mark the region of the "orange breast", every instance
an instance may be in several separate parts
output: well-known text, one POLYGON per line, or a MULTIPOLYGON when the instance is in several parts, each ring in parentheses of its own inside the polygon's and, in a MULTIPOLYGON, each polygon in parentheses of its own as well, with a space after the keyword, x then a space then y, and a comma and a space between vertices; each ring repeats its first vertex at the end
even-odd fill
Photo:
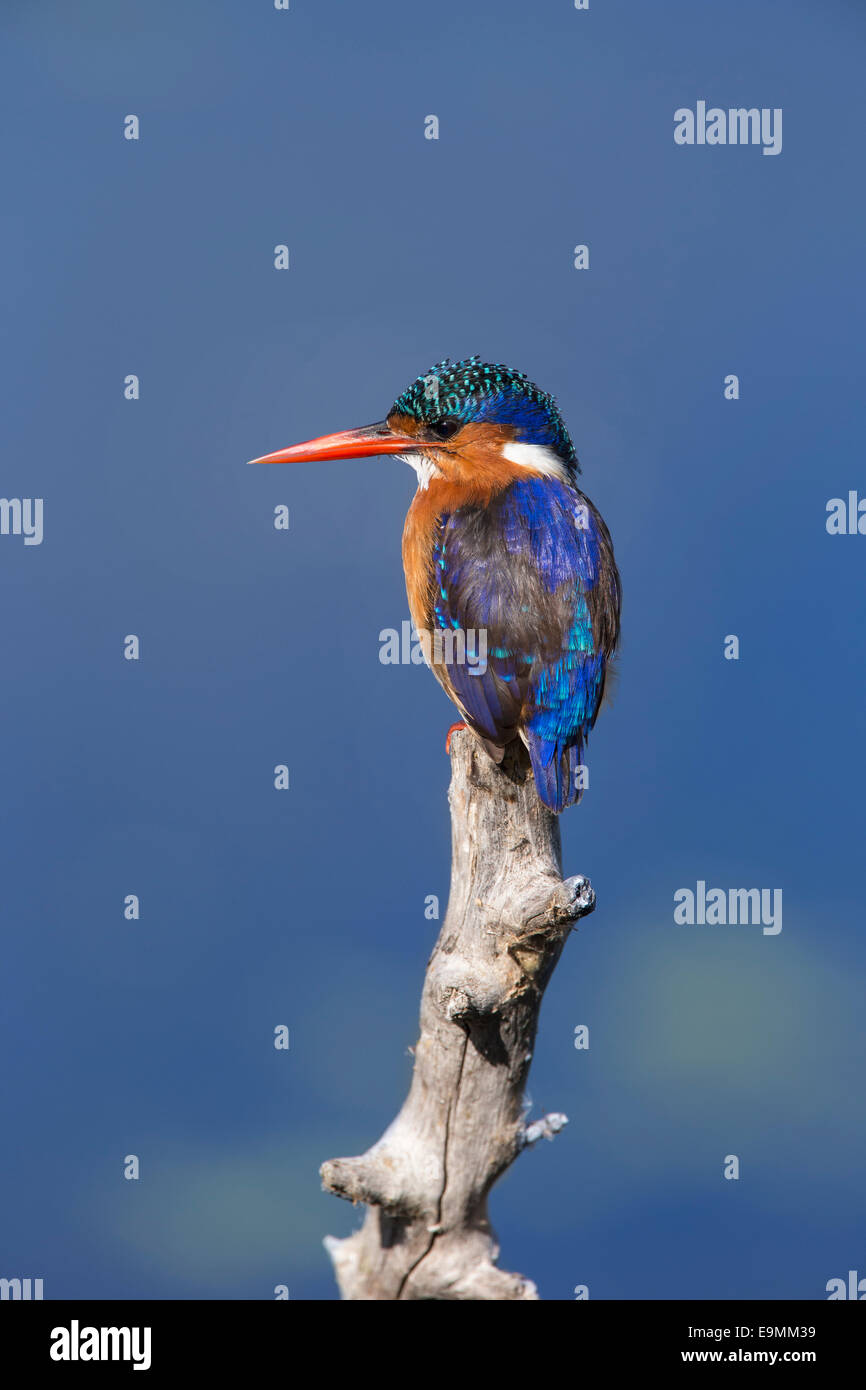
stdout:
POLYGON ((407 514, 402 541, 402 554, 409 608, 413 623, 419 632, 432 629, 434 593, 432 555, 437 519, 441 509, 431 502, 428 491, 417 491, 407 514))

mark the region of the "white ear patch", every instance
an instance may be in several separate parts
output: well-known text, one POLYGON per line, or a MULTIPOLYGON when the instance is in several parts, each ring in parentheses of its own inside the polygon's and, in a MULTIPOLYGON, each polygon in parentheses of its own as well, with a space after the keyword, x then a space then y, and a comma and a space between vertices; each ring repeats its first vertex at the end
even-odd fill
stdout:
POLYGON ((440 471, 426 452, 418 451, 405 453, 398 456, 416 471, 419 490, 426 490, 432 477, 441 476, 440 471))
POLYGON ((502 445, 502 455, 509 461, 534 472, 567 481, 568 475, 565 465, 556 453, 548 446, 514 441, 510 441, 502 445))

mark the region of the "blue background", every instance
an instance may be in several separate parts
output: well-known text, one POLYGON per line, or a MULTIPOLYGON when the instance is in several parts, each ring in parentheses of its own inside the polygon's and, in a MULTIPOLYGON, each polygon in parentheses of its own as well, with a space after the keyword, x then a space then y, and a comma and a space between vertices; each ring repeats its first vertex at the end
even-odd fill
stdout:
POLYGON ((596 0, 581 14, 566 0, 364 4, 210 0, 9 4, 2 16, 2 494, 46 499, 43 545, 1 536, 3 1027, 0 1276, 45 1278, 45 1297, 271 1298, 279 1282, 297 1299, 337 1297, 321 1237, 351 1232, 361 1213, 319 1191, 318 1164, 368 1147, 396 1112, 408 1086, 423 970, 439 924, 424 919, 425 895, 447 896, 450 853, 443 740, 454 711, 424 667, 381 665, 378 632, 407 618, 399 538, 415 475, 392 459, 252 470, 245 459, 312 435, 379 419, 410 379, 446 354, 507 361, 557 395, 583 465, 583 486, 609 521, 624 582, 624 635, 619 686, 590 743, 591 790, 563 819, 565 871, 592 877, 599 907, 571 941, 546 997, 530 1086, 534 1114, 565 1110, 570 1127, 522 1157, 491 1197, 504 1266, 535 1278, 545 1299, 678 1297, 824 1298, 827 1279, 866 1269, 862 863, 864 538, 826 534, 825 503, 864 483, 862 410, 864 9, 852 3, 596 0), (676 147, 672 113, 696 103, 784 108, 783 149, 676 147), (696 884, 784 889, 783 932, 674 925, 672 894, 696 884), (141 895, 141 921, 123 920, 125 894, 141 895), (141 637, 141 661, 123 660, 125 634, 141 637), (574 244, 590 245, 590 270, 573 270, 574 244), (273 790, 275 764, 290 765, 291 790, 273 790), (291 1027, 291 1052, 271 1046, 278 1023, 291 1027), (127 113, 141 117, 140 142, 122 138, 127 113), (141 401, 123 399, 126 374, 141 377, 141 401), (286 242, 292 269, 275 271, 272 248, 286 242), (141 1158, 140 1182, 122 1178, 127 1153, 141 1158), (740 636, 740 661, 722 659, 726 634, 740 636), (728 372, 740 375, 741 400, 722 398, 728 372), (722 1179, 727 1153, 740 1156, 740 1181, 722 1179), (422 138, 426 115, 439 115, 439 142, 422 138), (272 528, 278 503, 292 512, 289 532, 272 528), (579 1023, 590 1026, 589 1052, 572 1047, 579 1023))

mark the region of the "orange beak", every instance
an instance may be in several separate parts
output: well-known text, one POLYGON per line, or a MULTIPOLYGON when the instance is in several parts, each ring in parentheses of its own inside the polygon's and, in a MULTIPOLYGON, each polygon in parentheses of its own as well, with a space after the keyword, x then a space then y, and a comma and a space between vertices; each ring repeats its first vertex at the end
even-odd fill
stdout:
POLYGON ((435 442, 420 440, 412 436, 394 432, 385 421, 365 427, 324 436, 251 460, 250 464, 272 464, 313 461, 372 456, 382 454, 401 454, 435 446, 435 442))

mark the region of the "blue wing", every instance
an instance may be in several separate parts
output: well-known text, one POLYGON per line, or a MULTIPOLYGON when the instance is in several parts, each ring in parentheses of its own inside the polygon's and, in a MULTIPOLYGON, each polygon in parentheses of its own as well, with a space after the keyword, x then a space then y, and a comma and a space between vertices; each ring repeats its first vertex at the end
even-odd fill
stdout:
POLYGON ((557 813, 580 798, 577 776, 586 738, 595 720, 618 635, 620 590, 609 534, 599 514, 577 489, 559 480, 531 477, 510 485, 486 507, 464 507, 441 517, 433 557, 436 586, 433 621, 440 630, 456 630, 475 635, 476 662, 445 659, 448 685, 469 722, 496 757, 519 732, 526 740, 541 800, 557 813))

